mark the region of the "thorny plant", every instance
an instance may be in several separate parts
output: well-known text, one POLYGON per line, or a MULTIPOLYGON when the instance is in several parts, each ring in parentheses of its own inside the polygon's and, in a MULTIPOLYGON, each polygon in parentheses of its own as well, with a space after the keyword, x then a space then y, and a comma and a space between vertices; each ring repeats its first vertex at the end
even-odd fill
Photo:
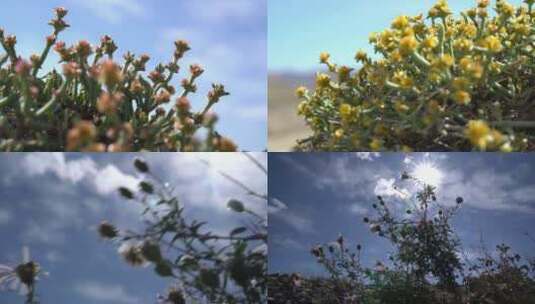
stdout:
MULTIPOLYGON (((139 192, 122 187, 118 190, 125 199, 137 202, 143 207, 144 230, 140 232, 122 231, 109 222, 102 222, 99 227, 99 233, 103 238, 112 240, 119 245, 119 251, 127 263, 133 266, 152 265, 157 275, 171 279, 172 285, 166 295, 159 296, 160 303, 181 304, 186 303, 188 298, 194 303, 265 303, 266 283, 267 253, 265 249, 267 245, 267 225, 265 217, 248 209, 244 203, 234 199, 228 201, 227 206, 231 211, 241 214, 246 218, 246 224, 235 228, 227 234, 214 233, 203 228, 207 223, 187 218, 184 212, 184 206, 175 195, 172 188, 151 172, 144 160, 136 159, 134 163, 138 171, 144 176, 145 180, 139 183, 139 192)), ((219 172, 231 181, 246 189, 251 198, 263 201, 267 200, 266 195, 256 192, 224 172, 219 172)), ((265 173, 266 169, 251 156, 245 153, 265 173)))
POLYGON ((327 52, 320 54, 320 61, 329 71, 316 74, 316 89, 310 93, 306 87, 299 87, 295 93, 302 101, 298 107, 298 113, 303 116, 313 131, 313 136, 299 142, 298 148, 304 150, 339 150, 453 151, 479 150, 486 151, 530 151, 535 149, 534 89, 535 21, 534 0, 524 0, 525 6, 515 7, 504 0, 496 0, 495 13, 488 12, 489 0, 477 0, 477 7, 464 11, 459 18, 454 17, 446 0, 439 0, 428 13, 426 19, 423 14, 412 17, 401 15, 393 21, 390 28, 378 33, 371 33, 369 40, 377 53, 376 60, 361 50, 356 53, 355 59, 361 66, 357 69, 333 63, 327 52))
POLYGON ((41 275, 47 273, 44 273, 41 267, 37 262, 30 259, 28 247, 23 247, 23 255, 22 260, 20 263, 13 267, 6 265, 0 265, 0 290, 5 289, 16 290, 18 289, 20 294, 26 296, 25 304, 38 304, 39 302, 36 293, 36 284, 41 275))
POLYGON ((362 245, 357 244, 355 250, 351 250, 341 234, 334 243, 312 247, 311 253, 330 276, 331 283, 341 291, 337 298, 340 303, 467 303, 473 304, 508 303, 530 303, 535 297, 535 260, 524 260, 519 254, 512 253, 509 246, 502 244, 496 247, 497 256, 485 251, 483 255, 473 261, 468 260, 462 261, 463 251, 455 231, 449 222, 459 210, 464 201, 462 197, 457 197, 455 203, 448 206, 441 205, 437 200, 435 188, 420 181, 406 173, 402 173, 402 180, 411 180, 421 187, 414 197, 416 201, 401 214, 380 196, 372 206, 377 214, 375 217, 364 217, 363 222, 368 225, 372 233, 389 241, 395 250, 389 257, 389 265, 379 260, 373 269, 361 265, 362 245))
POLYGON ((67 9, 55 8, 55 18, 50 21, 53 31, 46 39, 46 44, 41 54, 34 54, 28 60, 19 56, 16 51, 17 37, 0 31, 0 42, 5 54, 0 56, 0 151, 108 151, 113 152, 146 150, 153 151, 236 151, 237 147, 231 140, 220 135, 215 128, 218 118, 210 109, 223 97, 229 94, 221 84, 213 84, 207 96, 207 104, 199 111, 193 111, 189 96, 197 91, 196 80, 205 72, 201 66, 194 64, 189 67, 190 75, 181 81, 181 92, 171 83, 180 70, 179 62, 190 49, 187 42, 180 40, 175 41, 175 50, 169 64, 158 64, 151 72, 146 72, 146 66, 151 57, 147 55, 136 56, 128 51, 123 57, 124 62, 120 64, 114 57, 118 45, 108 35, 101 38, 100 45, 94 47, 84 39, 72 46, 68 46, 57 38, 69 26, 65 20, 67 9), (42 73, 43 66, 52 50, 59 54, 62 74, 54 70, 42 73), (178 94, 175 105, 170 105, 174 94, 178 94), (199 134, 207 134, 203 140, 199 134))

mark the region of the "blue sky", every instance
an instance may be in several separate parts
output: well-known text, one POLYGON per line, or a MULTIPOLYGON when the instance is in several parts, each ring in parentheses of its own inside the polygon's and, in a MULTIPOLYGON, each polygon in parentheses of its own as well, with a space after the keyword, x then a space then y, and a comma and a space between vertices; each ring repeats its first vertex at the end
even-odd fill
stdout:
MULTIPOLYGON (((0 156, 0 197, 0 264, 16 265, 21 259, 21 247, 29 246, 32 258, 51 274, 38 282, 38 293, 42 303, 70 303, 91 304, 95 303, 126 304, 154 303, 158 292, 166 292, 169 283, 157 277, 151 268, 132 268, 120 259, 115 245, 100 239, 95 228, 104 219, 122 228, 140 229, 140 209, 135 205, 120 198, 116 190, 120 186, 129 186, 134 189, 141 177, 134 169, 132 163, 137 154, 95 154, 24 153, 20 154, 4 154, 0 156)), ((209 222, 209 230, 224 233, 243 223, 243 218, 225 208, 229 198, 240 199, 256 212, 266 215, 265 202, 256 200, 244 194, 243 190, 219 175, 218 170, 222 170, 244 182, 259 193, 267 193, 267 178, 241 153, 148 153, 141 156, 150 164, 152 171, 175 187, 179 200, 184 204, 187 216, 209 222), (205 166, 200 160, 207 160, 212 166, 205 166)), ((0 288, 0 303, 22 303, 23 299, 14 292, 3 292, 0 288)), ((252 155, 266 166, 267 160, 265 152, 252 155)))
MULTIPOLYGON (((210 88, 211 82, 219 82, 224 84, 232 95, 222 100, 215 109, 220 116, 220 131, 236 140, 242 150, 260 151, 266 149, 266 122, 267 118, 266 89, 267 50, 266 45, 267 17, 266 0, 233 0, 229 1, 211 0, 157 0, 153 1, 135 0, 27 0, 23 1, 11 0, 3 0, 0 5, 0 26, 8 33, 17 34, 20 53, 26 56, 41 52, 45 36, 50 33, 50 27, 46 25, 52 16, 52 8, 60 6, 68 8, 70 13, 67 19, 72 27, 59 38, 70 43, 85 39, 96 44, 102 35, 109 34, 116 40, 121 54, 129 50, 137 54, 147 53, 153 56, 149 64, 151 68, 158 62, 167 61, 171 58, 173 50, 173 40, 184 39, 190 42, 192 50, 183 62, 183 71, 187 71, 187 66, 191 63, 200 63, 207 70, 201 78, 198 95, 204 97, 210 88)), ((196 99, 194 105, 197 109, 204 105, 204 99, 196 99)), ((180 76, 175 84, 179 84, 180 76)))
POLYGON ((414 153, 409 155, 400 153, 373 154, 367 153, 317 153, 305 154, 271 153, 269 157, 270 170, 269 179, 269 193, 272 204, 269 217, 269 272, 297 272, 314 275, 323 275, 309 251, 312 246, 333 241, 342 233, 350 246, 363 245, 363 258, 366 266, 373 266, 378 260, 385 261, 392 248, 386 241, 370 233, 368 226, 363 223, 363 217, 373 215, 371 204, 376 203, 376 195, 382 195, 395 211, 404 214, 407 202, 415 192, 415 185, 406 181, 401 181, 399 177, 404 170, 438 186, 438 202, 444 205, 454 205, 457 196, 464 197, 464 204, 452 223, 464 247, 462 256, 471 262, 481 251, 481 238, 488 250, 494 250, 496 245, 505 242, 522 255, 533 257, 535 242, 526 237, 523 233, 535 231, 535 157, 528 154, 468 153, 414 153), (405 197, 392 189, 396 185, 400 191, 410 195, 405 197))
MULTIPOLYGON (((357 50, 362 49, 370 53, 374 51, 368 44, 369 33, 381 31, 390 26, 392 20, 399 15, 416 15, 420 13, 426 13, 436 0, 384 0, 376 1, 354 0, 337 0, 333 1, 313 0, 270 0, 268 4, 268 67, 270 71, 307 71, 319 69, 319 53, 325 51, 331 53, 334 62, 349 64, 354 63, 354 56, 357 50)), ((475 6, 476 0, 449 0, 450 6, 456 12, 475 6)), ((520 4, 523 0, 509 0, 513 4, 520 4)))

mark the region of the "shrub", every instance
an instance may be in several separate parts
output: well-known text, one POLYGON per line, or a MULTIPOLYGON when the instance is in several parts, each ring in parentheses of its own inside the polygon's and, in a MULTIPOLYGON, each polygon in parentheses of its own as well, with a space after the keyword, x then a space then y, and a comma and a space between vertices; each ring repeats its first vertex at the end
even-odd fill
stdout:
POLYGON ((197 91, 196 79, 204 73, 203 68, 195 64, 189 67, 190 75, 181 81, 181 93, 171 83, 181 68, 179 62, 190 48, 187 42, 179 40, 175 42, 175 50, 170 62, 166 64, 157 64, 153 71, 145 72, 147 63, 150 59, 148 55, 136 56, 128 51, 123 57, 124 61, 121 65, 114 57, 117 47, 115 42, 108 36, 104 36, 96 48, 83 39, 71 47, 58 40, 58 35, 70 26, 65 21, 67 10, 57 7, 54 18, 50 22, 54 32, 46 38, 46 45, 41 54, 32 55, 29 60, 19 57, 16 50, 17 38, 0 30, 0 42, 6 53, 0 57, 0 151, 108 151, 113 152, 146 150, 155 151, 234 151, 238 149, 231 140, 218 134, 215 128, 217 116, 210 111, 212 107, 228 94, 223 85, 214 84, 207 96, 207 103, 200 112, 193 111, 188 97, 197 91), (62 72, 53 71, 42 73, 42 66, 52 50, 59 54, 62 72), (175 105, 171 106, 174 94, 178 94, 175 105), (197 133, 207 134, 203 140, 197 133), (203 129, 207 132, 197 132, 203 129))
MULTIPOLYGON (((264 217, 253 212, 239 200, 230 200, 227 204, 229 210, 243 216, 247 223, 233 229, 227 234, 214 232, 205 228, 206 222, 197 221, 186 216, 184 207, 174 194, 172 188, 151 172, 149 167, 144 161, 137 159, 133 165, 146 179, 140 182, 138 191, 120 187, 119 193, 126 200, 138 202, 143 208, 143 217, 144 229, 140 232, 118 229, 113 224, 106 222, 101 223, 98 230, 102 238, 111 240, 119 246, 119 252, 127 263, 133 266, 151 265, 158 276, 171 280, 171 286, 167 294, 159 296, 160 303, 183 304, 188 298, 195 303, 260 303, 266 301, 267 241, 267 224, 264 217)), ((226 177, 243 188, 248 188, 247 192, 258 199, 266 200, 266 196, 252 190, 234 178, 222 173, 226 177)))
POLYGON ((361 66, 356 70, 346 65, 338 65, 332 62, 328 53, 321 53, 320 60, 329 71, 316 74, 316 89, 311 93, 304 87, 297 88, 297 95, 302 101, 297 109, 314 132, 312 136, 299 142, 298 148, 304 150, 347 150, 458 151, 471 150, 494 151, 530 151, 535 149, 534 136, 535 120, 533 108, 535 76, 534 64, 534 0, 524 0, 526 6, 515 7, 503 0, 496 0, 495 14, 488 12, 489 0, 479 0, 476 8, 463 12, 459 18, 454 18, 446 0, 439 0, 427 14, 427 22, 423 14, 414 17, 398 16, 388 30, 370 35, 370 42, 378 55, 375 59, 359 50, 354 58, 361 66))
POLYGON ((462 247, 450 222, 464 202, 460 196, 451 204, 443 205, 436 199, 435 188, 420 181, 404 172, 401 178, 414 182, 422 188, 414 195, 415 203, 404 199, 404 204, 408 203, 408 209, 400 211, 381 197, 377 197, 377 202, 371 205, 377 215, 363 218, 373 234, 386 239, 393 245, 393 252, 388 255, 388 263, 378 260, 373 267, 366 267, 361 262, 363 245, 349 246, 343 236, 339 236, 334 242, 313 247, 310 252, 329 276, 321 278, 309 279, 295 274, 290 277, 279 274, 269 275, 269 294, 271 303, 285 303, 284 299, 292 299, 292 303, 348 303, 371 304, 410 304, 414 303, 429 304, 435 303, 450 304, 462 303, 473 304, 482 304, 531 303, 535 297, 535 260, 524 259, 519 255, 511 252, 511 248, 503 244, 498 246, 495 255, 483 251, 481 256, 473 261, 467 259, 461 262, 462 247))

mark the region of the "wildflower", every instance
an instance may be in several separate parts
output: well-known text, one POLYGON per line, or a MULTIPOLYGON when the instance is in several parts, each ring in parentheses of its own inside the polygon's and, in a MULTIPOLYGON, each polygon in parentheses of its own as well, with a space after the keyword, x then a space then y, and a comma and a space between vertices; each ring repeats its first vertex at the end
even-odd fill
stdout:
POLYGON ((320 55, 320 63, 324 63, 324 64, 328 63, 329 57, 330 59, 330 54, 326 52, 322 52, 320 55))
POLYGON ((327 75, 322 73, 318 73, 317 77, 316 78, 316 83, 318 87, 328 87, 330 84, 330 77, 327 75))
POLYGON ((192 64, 191 66, 190 64, 190 72, 194 78, 199 77, 204 71, 204 70, 200 65, 196 64, 192 64))
POLYGON ((116 113, 119 107, 123 101, 124 96, 120 93, 115 93, 111 94, 107 92, 103 92, 100 96, 97 101, 97 110, 101 113, 109 115, 116 113))
POLYGON ((82 71, 78 63, 74 62, 69 62, 63 65, 63 74, 69 79, 71 79, 79 77, 81 75, 82 71))
POLYGON ((381 140, 377 138, 373 138, 369 145, 373 152, 374 151, 378 151, 380 150, 382 146, 382 142, 381 140))
POLYGON ((32 67, 32 64, 26 60, 19 58, 16 63, 15 66, 15 72, 20 76, 25 76, 29 75, 30 72, 32 67))
POLYGON ((154 100, 156 104, 162 104, 167 103, 170 101, 171 97, 171 95, 169 91, 165 89, 162 89, 154 98, 154 100))
POLYGON ((367 55, 364 51, 360 50, 356 53, 355 58, 355 60, 362 62, 368 61, 367 60, 367 55))
POLYGON ((307 88, 303 86, 301 86, 297 88, 295 93, 298 98, 304 98, 306 96, 307 92, 307 88))
POLYGON ((467 125, 465 132, 466 136, 474 146, 479 148, 481 150, 486 150, 489 141, 489 137, 491 130, 487 123, 481 120, 471 120, 467 125))
POLYGON ((99 79, 101 83, 105 85, 109 88, 113 87, 121 81, 123 76, 120 67, 116 63, 111 60, 106 60, 99 65, 99 79))
POLYGON ((397 29, 402 29, 406 28, 409 24, 409 18, 406 16, 403 15, 401 16, 396 17, 392 23, 392 28, 397 29))
POLYGON ((438 38, 435 36, 427 36, 422 42, 422 47, 429 49, 433 49, 437 47, 439 42, 438 38))
POLYGON ((72 129, 70 129, 67 135, 67 150, 74 150, 78 149, 82 146, 88 144, 93 141, 96 136, 97 131, 95 127, 92 122, 88 121, 84 121, 82 120, 77 123, 72 129))
POLYGON ((454 91, 453 98, 458 104, 465 105, 469 104, 471 101, 471 95, 467 91, 461 90, 459 90, 455 92, 454 91))
POLYGON ((338 129, 334 132, 336 133, 334 134, 336 139, 340 139, 342 138, 344 134, 344 130, 342 129, 338 129))
POLYGON ((346 103, 344 103, 340 105, 339 110, 341 118, 346 121, 351 119, 352 118, 353 108, 352 106, 346 103))
POLYGON ((179 113, 185 113, 189 112, 191 108, 191 104, 188 98, 184 96, 183 97, 179 97, 176 102, 176 106, 179 111, 179 113))
POLYGON ((413 35, 409 35, 409 36, 404 37, 400 40, 399 45, 399 50, 402 55, 409 55, 413 53, 416 49, 418 46, 418 42, 414 36, 413 35))
POLYGON ((92 49, 90 44, 89 42, 85 40, 80 40, 82 41, 79 41, 75 48, 77 53, 80 57, 85 58, 91 54, 92 53, 92 49))
POLYGON ((485 46, 490 52, 495 53, 501 52, 503 48, 503 46, 501 40, 496 36, 492 35, 485 38, 484 43, 485 46))

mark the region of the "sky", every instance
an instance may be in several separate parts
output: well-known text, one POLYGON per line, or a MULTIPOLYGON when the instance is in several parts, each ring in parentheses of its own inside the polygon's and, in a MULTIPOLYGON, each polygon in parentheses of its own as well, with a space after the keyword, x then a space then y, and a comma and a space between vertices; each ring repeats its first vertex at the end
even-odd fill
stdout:
MULTIPOLYGON (((117 254, 117 245, 101 240, 96 230, 97 225, 104 219, 120 228, 140 231, 142 227, 139 206, 120 198, 117 187, 125 186, 135 189, 142 178, 133 167, 134 157, 141 157, 146 160, 153 172, 176 188, 175 193, 185 208, 186 216, 208 222, 207 228, 217 233, 227 233, 237 226, 245 224, 242 217, 226 208, 227 201, 231 198, 240 199, 249 208, 260 214, 267 214, 265 201, 260 201, 245 194, 243 190, 220 175, 218 171, 228 173, 262 195, 267 193, 267 176, 241 153, 197 153, 97 154, 22 153, 0 155, 0 240, 1 244, 0 263, 14 266, 21 262, 21 252, 24 245, 29 247, 32 259, 38 262, 49 275, 42 277, 36 289, 42 303, 119 304, 136 304, 155 303, 157 293, 164 293, 169 286, 167 281, 160 279, 151 268, 131 268, 117 254), (209 167, 201 160, 208 161, 209 167)), ((24 299, 15 292, 0 289, 0 303, 22 303, 24 299)), ((266 153, 254 153, 253 157, 266 167, 267 159, 266 153)))
POLYGON ((364 265, 370 267, 381 261, 385 262, 392 248, 385 240, 371 234, 362 218, 374 216, 372 204, 377 202, 376 196, 381 195, 393 211, 403 215, 417 188, 414 182, 402 181, 400 177, 404 171, 437 187, 437 201, 444 206, 453 206, 458 195, 464 198, 464 203, 452 222, 463 247, 461 258, 471 263, 482 251, 482 247, 492 252, 497 244, 506 243, 523 256, 532 258, 535 247, 535 239, 528 238, 524 233, 535 231, 535 157, 527 154, 471 153, 383 153, 357 153, 273 153, 269 155, 269 186, 270 206, 268 235, 269 239, 269 272, 300 273, 317 276, 326 275, 310 253, 310 249, 317 244, 325 244, 334 241, 341 232, 348 245, 354 249, 357 244, 361 244, 364 265))
MULTIPOLYGON (((184 59, 181 73, 174 84, 178 85, 191 63, 200 63, 205 69, 204 75, 200 78, 197 98, 193 100, 195 110, 205 106, 205 97, 213 82, 222 83, 231 94, 214 107, 220 118, 219 131, 237 141, 242 150, 261 151, 266 148, 266 123, 267 117, 266 94, 267 48, 266 44, 267 20, 267 0, 197 0, 193 1, 157 0, 153 1, 135 0, 24 0, 2 0, 0 6, 0 27, 5 29, 6 33, 17 35, 20 53, 25 56, 42 52, 45 36, 50 35, 50 28, 47 24, 52 17, 52 9, 61 5, 70 11, 66 19, 71 26, 59 39, 71 43, 84 39, 96 44, 105 33, 116 40, 121 55, 127 51, 131 51, 139 55, 145 53, 153 56, 147 67, 153 68, 158 62, 168 62, 171 58, 175 40, 182 39, 189 41, 192 49, 184 59)), ((54 61, 48 61, 45 67, 51 68, 54 61)))
MULTIPOLYGON (((270 0, 268 4, 268 69, 273 72, 308 72, 319 68, 319 54, 327 50, 331 55, 333 62, 349 64, 354 63, 354 54, 361 49, 373 54, 373 48, 368 44, 369 33, 378 32, 388 28, 395 17, 401 15, 416 15, 427 12, 437 0, 383 0, 377 1, 355 0, 337 0, 333 1, 315 0, 270 0)), ((476 0, 449 0, 450 7, 456 13, 475 6, 476 0)), ((523 0, 508 0, 511 4, 519 5, 523 0)))

